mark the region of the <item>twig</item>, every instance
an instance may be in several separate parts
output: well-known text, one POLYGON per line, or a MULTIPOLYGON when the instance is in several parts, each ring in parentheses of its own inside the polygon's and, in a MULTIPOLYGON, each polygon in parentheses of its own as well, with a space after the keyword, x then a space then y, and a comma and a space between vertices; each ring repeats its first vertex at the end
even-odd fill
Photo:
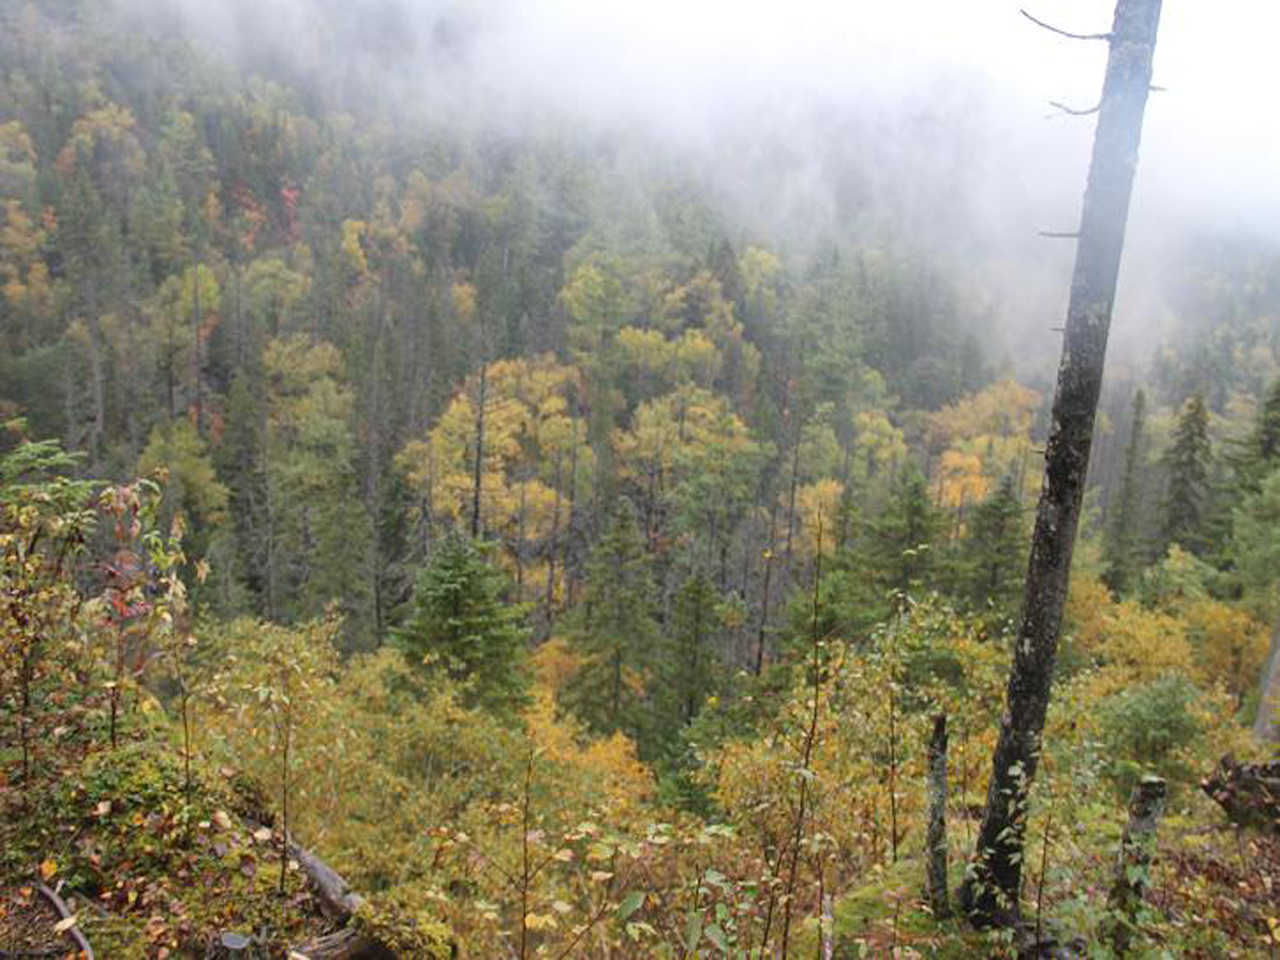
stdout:
MULTIPOLYGON (((63 899, 52 889, 42 882, 37 882, 37 889, 55 908, 63 920, 75 920, 75 915, 63 899)), ((95 960, 95 955, 87 939, 75 922, 65 931, 74 941, 86 960, 95 960)))
POLYGON ((1051 842, 1051 832, 1053 824, 1053 810, 1051 805, 1047 813, 1044 831, 1040 870, 1037 887, 1035 936, 1037 950, 1042 940, 1042 920, 1045 888, 1051 842))
POLYGON ((1064 232, 1050 231, 1040 231, 1039 236, 1043 238, 1052 239, 1078 239, 1081 234, 1077 231, 1064 232))
MULTIPOLYGON (((587 933, 596 927, 612 907, 606 891, 606 895, 599 909, 588 918, 588 922, 581 927, 562 952, 555 956, 555 960, 564 960, 572 955, 577 945, 587 933)), ((617 886, 622 889, 629 883, 634 873, 634 869, 617 886)))
POLYGON ((1035 24, 1055 34, 1069 39, 1084 40, 1096 40, 1109 41, 1113 38, 1110 32, 1105 33, 1083 34, 1067 31, 1047 23, 1035 17, 1024 8, 1019 11, 1023 16, 1035 24))
POLYGON ((527 758, 524 785, 522 808, 521 872, 520 881, 521 924, 520 929, 519 954, 520 960, 525 960, 527 953, 528 929, 528 909, 529 889, 531 876, 530 865, 529 837, 531 820, 531 808, 530 799, 534 760, 534 749, 530 742, 527 758))
POLYGON ((1059 101, 1049 101, 1050 105, 1062 113, 1074 117, 1083 117, 1097 114, 1100 110, 1101 106, 1100 102, 1089 108, 1073 108, 1059 101))

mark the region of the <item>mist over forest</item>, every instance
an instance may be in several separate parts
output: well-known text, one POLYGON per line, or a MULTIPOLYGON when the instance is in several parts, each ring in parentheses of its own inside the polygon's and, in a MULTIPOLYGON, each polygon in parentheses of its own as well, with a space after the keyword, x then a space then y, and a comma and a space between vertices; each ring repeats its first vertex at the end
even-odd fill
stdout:
POLYGON ((1047 0, 1022 12, 1016 4, 528 0, 0 0, 0 891, 0 954, 76 948, 81 956, 623 958, 1271 956, 1280 942, 1280 719, 1280 147, 1266 74, 1280 14, 1255 1, 1047 0))

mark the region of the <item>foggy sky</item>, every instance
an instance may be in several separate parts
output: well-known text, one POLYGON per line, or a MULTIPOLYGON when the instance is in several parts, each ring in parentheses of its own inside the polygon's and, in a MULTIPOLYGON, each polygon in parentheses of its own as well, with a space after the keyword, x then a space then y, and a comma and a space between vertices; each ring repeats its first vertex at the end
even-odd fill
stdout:
MULTIPOLYGON (((1055 152, 1086 149, 1092 123, 1043 119, 1050 98, 1087 106, 1097 100, 1106 44, 1064 41, 1025 21, 1007 0, 588 0, 150 0, 149 6, 179 6, 188 24, 229 43, 277 42, 279 56, 313 60, 319 70, 363 54, 366 68, 409 81, 404 99, 427 102, 440 95, 441 51, 433 48, 442 20, 469 29, 468 50, 446 86, 451 95, 483 97, 512 114, 547 110, 592 123, 647 126, 658 133, 704 143, 715 135, 718 122, 748 107, 817 103, 838 106, 890 105, 908 101, 942 76, 986 86, 1003 97, 1010 132, 1055 152)), ((1165 0, 1155 81, 1169 90, 1152 98, 1145 135, 1144 177, 1170 187, 1176 178, 1188 205, 1274 221, 1280 210, 1280 125, 1273 122, 1274 92, 1280 85, 1273 49, 1280 27, 1280 4, 1268 0, 1165 0)), ((1028 8, 1042 18, 1080 32, 1109 28, 1113 0, 1030 0, 1028 8)), ((758 116, 765 137, 772 116, 758 116)))
MULTIPOLYGON (((1060 312, 1069 278, 1072 245, 1039 240, 1035 231, 1075 228, 1095 118, 1048 117, 1050 99, 1088 108, 1098 100, 1107 44, 1064 40, 1029 23, 1008 0, 387 0, 125 0, 148 13, 180 16, 182 28, 236 56, 252 49, 257 63, 278 61, 331 92, 362 83, 410 117, 434 115, 512 127, 550 120, 585 132, 627 131, 686 159, 751 226, 768 227, 762 218, 817 239, 851 228, 839 198, 851 192, 889 198, 879 208, 897 226, 949 257, 977 253, 991 276, 995 311, 1012 319, 1060 312)), ((1272 0, 1165 0, 1154 81, 1168 91, 1153 95, 1148 110, 1117 322, 1118 342, 1150 342, 1148 328, 1160 314, 1168 248, 1189 234, 1242 228, 1280 237, 1280 125, 1274 122, 1273 90, 1280 89, 1272 48, 1280 29, 1280 4, 1272 0)), ((1114 0, 1032 0, 1035 15, 1074 31, 1101 32, 1109 29, 1114 0)), ((1022 353, 1055 349, 1046 342, 1011 345, 1022 353)))

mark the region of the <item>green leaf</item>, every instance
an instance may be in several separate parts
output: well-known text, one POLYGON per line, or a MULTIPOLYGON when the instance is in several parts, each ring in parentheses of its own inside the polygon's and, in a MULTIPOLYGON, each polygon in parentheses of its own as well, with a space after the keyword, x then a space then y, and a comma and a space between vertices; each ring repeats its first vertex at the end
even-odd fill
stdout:
POLYGON ((723 931, 718 924, 712 924, 706 928, 705 933, 707 939, 720 951, 727 954, 729 950, 728 940, 723 931))
POLYGON ((688 953, 692 954, 701 940, 703 932, 703 917, 701 913, 696 911, 691 911, 687 919, 685 933, 685 948, 688 953))
POLYGON ((642 907, 646 898, 646 894, 642 891, 633 891, 625 896, 618 907, 617 918, 622 921, 626 920, 642 907))

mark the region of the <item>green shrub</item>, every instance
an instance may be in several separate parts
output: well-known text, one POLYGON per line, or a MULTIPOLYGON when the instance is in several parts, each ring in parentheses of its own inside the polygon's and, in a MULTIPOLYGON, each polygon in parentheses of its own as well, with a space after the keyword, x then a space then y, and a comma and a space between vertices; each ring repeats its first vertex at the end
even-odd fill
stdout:
POLYGON ((1105 757, 1109 763, 1107 774, 1125 798, 1144 773, 1153 772, 1168 780, 1172 789, 1191 778, 1193 772, 1182 758, 1182 752, 1204 732, 1196 712, 1201 693, 1190 680, 1175 674, 1166 674, 1158 679, 1111 696, 1099 705, 1105 757))

